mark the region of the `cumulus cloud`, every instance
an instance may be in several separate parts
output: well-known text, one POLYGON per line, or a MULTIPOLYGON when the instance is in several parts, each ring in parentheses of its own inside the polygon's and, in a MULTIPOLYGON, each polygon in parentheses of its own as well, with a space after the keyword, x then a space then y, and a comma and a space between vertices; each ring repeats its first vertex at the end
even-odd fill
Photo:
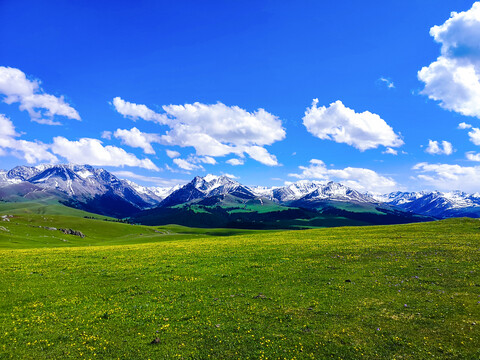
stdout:
POLYGON ((455 164, 431 164, 426 162, 422 162, 415 165, 412 169, 420 173, 415 178, 421 182, 434 187, 435 189, 449 191, 456 189, 471 192, 480 191, 480 166, 474 166, 466 167, 455 164))
POLYGON ((49 150, 49 145, 36 141, 28 141, 16 138, 20 136, 16 131, 13 122, 8 118, 2 114, 0 114, 0 156, 5 156, 9 154, 16 156, 16 157, 25 159, 30 164, 36 163, 41 161, 52 162, 56 162, 59 160, 49 150))
POLYGON ((298 178, 299 179, 317 179, 325 181, 333 180, 338 181, 347 186, 363 192, 368 191, 374 193, 386 193, 398 189, 397 183, 391 178, 383 176, 370 169, 349 167, 342 169, 328 169, 322 160, 312 159, 310 162, 309 166, 299 166, 299 169, 303 172, 296 174, 289 174, 289 176, 298 178))
POLYGON ((173 161, 178 167, 184 170, 190 171, 197 170, 204 170, 204 168, 200 165, 195 164, 185 159, 178 158, 174 158, 173 161))
POLYGON ((86 163, 97 166, 130 166, 141 167, 146 169, 159 171, 159 169, 150 159, 139 159, 134 155, 125 151, 121 148, 113 146, 104 146, 100 140, 88 138, 83 138, 78 141, 72 141, 60 136, 54 138, 52 144, 46 144, 39 141, 28 141, 17 138, 21 136, 16 131, 13 122, 5 116, 0 113, 0 156, 11 155, 24 159, 31 164, 41 162, 58 163, 58 158, 54 154, 58 155, 73 163, 86 163))
POLYGON ((0 113, 0 138, 2 141, 2 143, 6 143, 9 140, 15 137, 19 136, 20 135, 16 132, 15 127, 12 121, 4 115, 0 113))
POLYGON ((425 151, 430 154, 435 155, 449 155, 453 153, 453 147, 451 143, 447 141, 443 141, 440 143, 436 141, 429 140, 429 142, 428 146, 425 151))
POLYGON ((385 151, 381 152, 385 154, 397 155, 398 153, 398 151, 390 147, 388 147, 385 151))
POLYGON ((458 125, 459 130, 460 129, 472 129, 468 133, 470 140, 470 141, 476 145, 480 145, 480 130, 479 128, 471 127, 473 126, 464 122, 463 122, 458 125))
POLYGON ((112 102, 119 113, 134 120, 140 118, 168 126, 169 130, 160 137, 161 144, 185 147, 194 147, 196 155, 215 157, 236 154, 240 156, 246 153, 254 159, 266 165, 273 166, 278 164, 276 157, 268 152, 264 147, 285 138, 285 131, 280 120, 275 116, 262 109, 253 112, 249 112, 237 106, 228 106, 222 103, 210 104, 197 103, 181 105, 166 105, 162 107, 164 114, 157 113, 145 106, 127 102, 118 97, 112 102))
POLYGON ((215 165, 217 162, 214 158, 207 156, 203 157, 201 157, 200 156, 199 161, 206 164, 215 165))
POLYGON ((41 142, 37 141, 16 140, 11 147, 11 154, 19 158, 23 158, 30 164, 32 164, 44 161, 51 163, 59 162, 58 161, 57 157, 52 154, 49 150, 50 146, 41 142))
POLYGON ((139 167, 151 170, 159 171, 160 169, 149 159, 138 159, 134 154, 128 153, 123 149, 115 146, 104 146, 100 140, 91 138, 82 138, 77 141, 71 141, 63 137, 59 136, 54 138, 51 148, 54 153, 65 158, 70 162, 75 163, 84 163, 96 166, 110 166, 121 167, 126 166, 139 167))
POLYGON ((303 118, 303 122, 308 131, 315 136, 324 140, 332 140, 338 143, 345 143, 354 147, 362 151, 369 149, 376 148, 381 145, 388 147, 398 147, 404 144, 404 143, 388 124, 376 114, 366 111, 362 113, 357 113, 353 110, 344 106, 340 100, 330 104, 328 108, 324 106, 317 107, 318 99, 314 99, 311 107, 307 109, 303 118))
POLYGON ((472 128, 472 130, 468 132, 469 137, 471 142, 475 144, 476 145, 480 145, 480 129, 478 128, 472 128))
POLYGON ((135 173, 130 171, 125 171, 117 171, 111 172, 118 177, 124 179, 128 179, 134 181, 138 181, 150 183, 162 187, 172 187, 176 185, 186 183, 186 180, 176 179, 169 179, 158 177, 153 177, 141 175, 135 173))
POLYGON ((245 162, 241 159, 235 158, 233 158, 228 160, 225 162, 233 166, 236 166, 243 165, 244 163, 245 162))
POLYGON ((471 152, 467 152, 466 154, 466 158, 469 160, 474 161, 480 161, 480 153, 476 153, 472 151, 471 152))
POLYGON ((457 112, 463 115, 480 117, 480 2, 475 2, 470 10, 458 13, 453 11, 450 18, 443 25, 433 26, 430 30, 430 34, 436 42, 441 43, 441 55, 428 66, 422 68, 418 73, 418 79, 426 84, 421 93, 438 102, 443 109, 457 112))
POLYGON ((125 101, 119 97, 115 97, 112 103, 118 113, 122 114, 123 116, 131 119, 135 121, 139 119, 156 122, 162 124, 166 121, 166 116, 155 112, 146 106, 142 104, 137 104, 125 101))
POLYGON ((58 97, 46 93, 41 89, 39 80, 29 80, 21 70, 15 68, 0 66, 0 94, 4 96, 3 101, 8 104, 19 103, 20 110, 26 110, 29 114, 32 120, 39 123, 53 125, 60 125, 60 123, 53 120, 54 115, 64 116, 71 119, 80 120, 78 112, 65 101, 63 96, 58 97))
POLYGON ((393 81, 390 80, 384 77, 382 77, 378 79, 379 82, 384 84, 388 88, 395 88, 395 86, 393 82, 393 81))
POLYGON ((460 124, 459 122, 458 129, 468 129, 472 127, 472 125, 470 124, 464 123, 466 122, 461 122, 460 124))
POLYGON ((218 162, 212 157, 206 156, 200 156, 190 155, 186 159, 174 158, 173 161, 178 167, 182 169, 187 171, 198 170, 205 170, 201 164, 205 164, 214 165, 218 162))
POLYGON ((258 146, 249 146, 251 147, 247 147, 243 150, 253 159, 256 160, 261 163, 266 165, 271 166, 279 165, 276 157, 268 152, 265 148, 258 146))
POLYGON ((166 152, 167 156, 171 158, 176 158, 181 156, 181 155, 178 151, 168 150, 167 148, 166 152))
POLYGON ((129 130, 125 129, 118 129, 114 132, 113 136, 116 138, 121 139, 122 144, 127 145, 132 147, 141 148, 147 154, 156 154, 151 144, 155 142, 157 143, 160 142, 160 137, 156 134, 144 133, 135 127, 129 130))

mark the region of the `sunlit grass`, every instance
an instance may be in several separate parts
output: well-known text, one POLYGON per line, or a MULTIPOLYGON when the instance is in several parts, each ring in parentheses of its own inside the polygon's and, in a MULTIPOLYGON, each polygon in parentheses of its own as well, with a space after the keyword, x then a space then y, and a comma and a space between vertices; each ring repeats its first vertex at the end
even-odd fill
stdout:
MULTIPOLYGON (((345 228, 247 234, 230 237, 187 237, 132 245, 0 250, 0 358, 23 359, 92 359, 96 358, 147 359, 204 359, 213 358, 254 359, 340 359, 428 359, 432 358, 475 359, 480 358, 480 221, 461 219, 430 223, 393 226, 345 228)), ((130 225, 90 220, 119 230, 140 229, 130 225)))

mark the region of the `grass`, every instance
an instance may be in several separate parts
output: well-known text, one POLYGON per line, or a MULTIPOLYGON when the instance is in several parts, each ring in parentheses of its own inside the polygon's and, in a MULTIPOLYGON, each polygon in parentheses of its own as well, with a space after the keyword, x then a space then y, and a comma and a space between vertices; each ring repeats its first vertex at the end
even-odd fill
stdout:
POLYGON ((30 202, 26 201, 22 202, 0 202, 0 214, 13 214, 17 215, 24 214, 55 215, 63 215, 79 217, 84 217, 86 216, 98 219, 113 219, 113 218, 88 212, 63 205, 54 200, 50 201, 40 201, 30 202))
POLYGON ((16 215, 8 221, 0 221, 0 249, 42 248, 92 246, 105 245, 130 245, 153 242, 157 242, 218 236, 229 236, 241 234, 262 233, 261 231, 230 229, 209 229, 191 228, 178 225, 170 225, 153 227, 123 223, 99 216, 99 219, 90 219, 90 213, 82 212, 88 214, 89 218, 84 218, 73 216, 27 214, 16 215), (74 235, 67 235, 58 230, 52 230, 63 228, 81 231, 85 235, 84 239, 74 235))
MULTIPOLYGON (((146 233, 147 228, 95 220, 80 219, 70 225, 98 238, 97 244, 119 241, 122 246, 59 247, 45 248, 25 237, 23 241, 26 249, 0 250, 0 359, 207 359, 211 358, 238 359, 480 359, 480 224, 479 220, 459 219, 419 224, 271 232, 252 232, 230 237, 211 236, 193 228, 189 234, 153 238, 154 227, 152 237, 143 243, 139 232, 146 233)), ((29 224, 27 217, 18 220, 18 230, 27 228, 29 224)), ((172 227, 163 230, 178 234, 186 228, 172 227)), ((31 216, 31 225, 39 220, 38 215, 31 216)), ((0 239, 2 247, 8 239, 3 235, 0 239)), ((68 223, 68 218, 57 218, 61 222, 68 223)))

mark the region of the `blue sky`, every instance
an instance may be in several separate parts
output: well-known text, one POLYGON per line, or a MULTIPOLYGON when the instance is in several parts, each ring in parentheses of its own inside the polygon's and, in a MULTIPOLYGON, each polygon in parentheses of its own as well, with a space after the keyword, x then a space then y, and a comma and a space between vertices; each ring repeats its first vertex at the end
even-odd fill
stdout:
POLYGON ((144 185, 164 186, 209 173, 234 175, 241 183, 270 186, 303 179, 334 180, 364 191, 382 192, 427 189, 480 191, 480 22, 480 5, 469 1, 346 1, 341 3, 313 1, 202 1, 140 1, 136 2, 26 1, 2 0, 0 8, 0 169, 50 162, 92 163, 144 185))

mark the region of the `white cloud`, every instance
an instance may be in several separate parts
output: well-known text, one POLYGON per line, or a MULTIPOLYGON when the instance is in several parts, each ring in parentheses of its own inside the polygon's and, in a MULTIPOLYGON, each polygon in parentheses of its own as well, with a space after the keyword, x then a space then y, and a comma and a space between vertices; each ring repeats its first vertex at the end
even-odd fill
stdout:
POLYGON ((224 173, 222 175, 232 179, 238 179, 238 177, 232 174, 224 173))
POLYGON ((174 168, 173 168, 167 164, 165 164, 165 169, 173 173, 177 173, 181 172, 181 171, 174 168))
POLYGON ((194 147, 196 155, 214 157, 232 154, 242 155, 246 153, 256 160, 270 166, 279 165, 276 157, 268 153, 264 146, 272 144, 285 138, 285 132, 279 119, 261 108, 254 112, 249 112, 237 106, 228 106, 222 103, 208 104, 197 103, 181 105, 163 105, 164 114, 157 113, 145 106, 127 102, 117 97, 112 101, 117 111, 123 115, 135 119, 140 118, 166 125, 170 128, 161 138, 161 143, 165 145, 172 145, 184 147, 194 147))
POLYGON ((159 171, 160 169, 149 159, 138 159, 135 155, 128 153, 123 149, 115 146, 103 146, 101 140, 89 138, 82 138, 78 141, 71 141, 63 137, 59 136, 54 138, 51 148, 54 153, 63 157, 72 163, 88 164, 96 166, 110 166, 121 167, 126 166, 139 167, 151 170, 159 171))
POLYGON ((247 154, 253 159, 263 164, 270 166, 274 166, 279 165, 276 157, 268 152, 265 148, 258 146, 251 146, 244 149, 247 154))
POLYGON ((468 132, 469 138, 470 136, 470 141, 476 145, 480 145, 480 129, 478 128, 472 128, 472 130, 468 132))
POLYGON ((480 191, 480 166, 465 167, 455 164, 432 164, 424 162, 415 165, 412 169, 420 173, 415 179, 434 187, 435 189, 449 191, 456 189, 471 192, 480 191))
POLYGON ((15 131, 15 127, 12 121, 4 115, 0 113, 0 140, 5 142, 5 143, 9 140, 15 137, 19 136, 19 134, 15 131))
POLYGON ((299 166, 299 169, 303 171, 299 174, 289 174, 289 176, 301 179, 317 179, 326 181, 331 180, 336 180, 347 186, 363 192, 368 191, 374 193, 386 193, 398 189, 396 182, 391 178, 380 175, 374 171, 369 169, 348 167, 343 169, 328 169, 323 161, 316 159, 312 159, 309 166, 299 166))
POLYGON ((480 2, 475 2, 470 10, 458 13, 453 11, 450 18, 443 24, 439 26, 435 26, 430 29, 430 35, 434 37, 435 41, 441 44, 441 55, 428 66, 422 68, 418 73, 418 79, 426 84, 422 93, 432 99, 440 102, 439 105, 444 109, 457 112, 463 115, 480 117, 480 2))
POLYGON ((125 117, 129 118, 135 121, 139 119, 156 122, 162 124, 166 121, 166 116, 155 112, 146 106, 141 104, 137 104, 125 101, 119 97, 115 97, 113 100, 113 104, 117 112, 121 114, 125 117))
POLYGON ((63 96, 58 97, 43 92, 41 88, 39 80, 29 80, 21 70, 14 68, 0 66, 0 93, 6 97, 2 100, 7 104, 20 103, 19 110, 26 110, 29 114, 32 120, 42 124, 57 125, 61 124, 52 118, 56 115, 64 116, 71 119, 80 120, 80 116, 75 109, 65 102, 63 96))
POLYGON ((385 151, 381 152, 385 154, 398 155, 398 151, 390 147, 388 147, 385 151))
POLYGON ((468 129, 472 127, 472 125, 470 124, 464 123, 466 122, 461 122, 460 124, 459 122, 458 129, 468 129))
POLYGON ((11 120, 0 114, 0 154, 5 155, 10 154, 20 158, 24 158, 30 164, 41 162, 58 163, 58 158, 52 152, 67 159, 70 162, 75 163, 88 164, 98 166, 134 166, 159 171, 159 169, 151 160, 147 159, 142 160, 120 148, 112 146, 103 146, 100 140, 88 138, 83 138, 78 141, 70 141, 63 137, 55 137, 52 144, 47 144, 37 141, 28 141, 16 138, 20 136, 15 130, 15 128, 11 120))
POLYGON ((52 162, 56 162, 58 161, 57 157, 52 154, 48 151, 49 145, 36 141, 30 141, 15 139, 21 135, 16 133, 13 122, 2 114, 0 114, 0 145, 1 157, 10 154, 24 159, 30 164, 36 163, 41 161, 52 162))
POLYGON ((171 158, 176 158, 181 156, 181 155, 178 151, 168 150, 167 148, 166 152, 167 156, 171 158))
POLYGON ((474 161, 480 161, 480 153, 476 153, 472 151, 471 152, 467 152, 466 154, 466 158, 469 160, 474 161))
POLYGON ((178 158, 174 158, 173 161, 178 167, 184 170, 190 171, 197 170, 204 170, 204 169, 201 165, 197 165, 187 160, 178 158))
POLYGON ((101 135, 101 138, 109 140, 111 140, 112 136, 112 132, 110 131, 103 131, 101 135))
POLYGON ((206 164, 215 165, 217 162, 214 158, 207 156, 203 157, 199 157, 199 161, 206 164))
POLYGON ((435 155, 449 155, 453 153, 453 147, 451 143, 447 141, 442 141, 441 144, 437 141, 435 141, 429 140, 429 142, 428 146, 425 151, 430 154, 435 155))
POLYGON ((378 79, 379 81, 387 86, 387 88, 395 88, 395 87, 394 83, 390 80, 384 77, 382 77, 378 79))
POLYGON ((157 186, 166 187, 172 187, 176 185, 186 183, 186 180, 174 179, 165 179, 165 178, 145 176, 134 173, 130 171, 114 171, 113 174, 120 178, 124 179, 128 179, 134 181, 140 181, 153 184, 157 186))
POLYGON ((464 122, 463 122, 458 125, 459 130, 460 129, 472 129, 468 133, 470 140, 470 141, 476 145, 480 145, 480 130, 479 128, 471 127, 473 126, 464 122))
POLYGON ((398 147, 404 144, 404 143, 388 124, 376 114, 366 111, 362 113, 357 113, 353 110, 344 106, 340 100, 330 104, 328 108, 324 106, 317 107, 318 99, 314 99, 311 108, 308 107, 302 120, 308 131, 318 138, 326 140, 332 140, 338 143, 345 143, 354 147, 362 151, 369 149, 376 148, 381 145, 388 147, 398 147))
POLYGON ((191 155, 186 159, 174 158, 173 161, 178 167, 184 170, 190 171, 195 170, 205 170, 202 165, 198 165, 203 163, 204 164, 214 165, 218 162, 213 158, 208 156, 199 156, 191 155))
POLYGON ((41 142, 21 140, 17 140, 10 146, 12 155, 20 158, 24 158, 29 164, 32 164, 44 161, 51 163, 58 162, 58 158, 49 152, 49 148, 50 146, 41 142))
POLYGON ((228 160, 225 162, 233 166, 243 165, 244 163, 245 162, 241 159, 235 158, 233 158, 228 160))
POLYGON ((155 154, 155 152, 151 144, 151 143, 156 142, 156 143, 160 142, 160 138, 157 134, 143 133, 135 127, 129 130, 125 129, 117 129, 113 134, 115 138, 119 138, 123 144, 133 147, 140 148, 147 154, 155 154))

